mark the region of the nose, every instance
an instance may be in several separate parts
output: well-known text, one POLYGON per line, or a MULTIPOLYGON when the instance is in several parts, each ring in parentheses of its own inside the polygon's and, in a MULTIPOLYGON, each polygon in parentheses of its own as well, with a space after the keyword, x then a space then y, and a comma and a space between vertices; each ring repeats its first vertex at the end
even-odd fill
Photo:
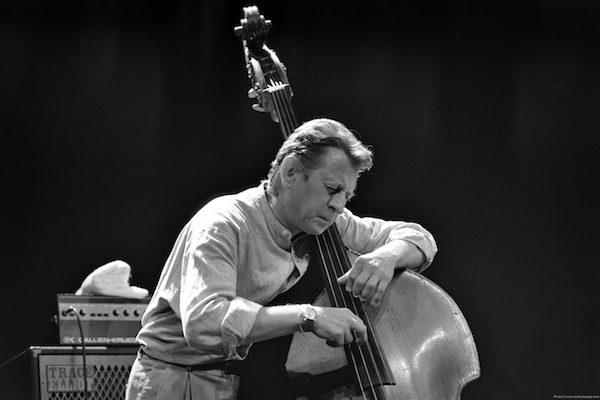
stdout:
POLYGON ((334 209, 338 214, 342 213, 344 208, 347 201, 346 197, 345 197, 344 193, 340 192, 337 193, 332 195, 331 196, 328 204, 330 208, 334 209))

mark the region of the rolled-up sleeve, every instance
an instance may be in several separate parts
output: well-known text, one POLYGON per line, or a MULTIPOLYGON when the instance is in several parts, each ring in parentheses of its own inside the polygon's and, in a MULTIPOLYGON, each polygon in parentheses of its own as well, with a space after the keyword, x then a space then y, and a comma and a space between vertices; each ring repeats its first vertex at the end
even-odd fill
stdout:
POLYGON ((398 221, 388 221, 381 219, 369 217, 360 217, 356 216, 346 208, 343 213, 338 216, 337 223, 344 242, 348 247, 360 253, 368 253, 389 242, 395 240, 404 240, 416 246, 424 254, 424 261, 416 270, 420 272, 426 269, 432 262, 438 249, 433 235, 418 223, 398 221))
POLYGON ((239 359, 245 357, 249 346, 241 345, 253 326, 261 305, 236 295, 237 275, 237 240, 234 230, 225 224, 211 226, 198 231, 192 231, 186 243, 181 278, 181 287, 180 306, 184 337, 189 345, 213 354, 222 354, 228 359, 239 359))

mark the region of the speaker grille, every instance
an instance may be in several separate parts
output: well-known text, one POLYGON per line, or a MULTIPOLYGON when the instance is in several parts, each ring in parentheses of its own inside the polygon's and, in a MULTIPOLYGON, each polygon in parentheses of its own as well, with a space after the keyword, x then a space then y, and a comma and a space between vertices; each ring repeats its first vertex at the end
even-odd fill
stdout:
MULTIPOLYGON (((40 400, 85 400, 83 359, 81 355, 50 355, 46 356, 39 355, 40 400)), ((86 355, 86 365, 88 389, 89 395, 88 400, 124 400, 126 385, 135 355, 108 355, 86 355)))

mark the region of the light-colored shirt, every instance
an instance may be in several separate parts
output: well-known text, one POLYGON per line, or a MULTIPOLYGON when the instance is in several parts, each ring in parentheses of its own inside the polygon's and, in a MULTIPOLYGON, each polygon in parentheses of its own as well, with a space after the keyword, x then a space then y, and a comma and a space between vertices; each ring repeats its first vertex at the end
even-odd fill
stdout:
MULTIPOLYGON (((242 344, 252 328, 257 314, 262 306, 297 282, 307 269, 308 260, 297 256, 290 250, 292 235, 276 218, 271 209, 263 184, 234 195, 222 196, 211 201, 196 213, 181 231, 163 269, 157 287, 142 319, 142 327, 137 338, 149 355, 167 362, 187 365, 208 363, 231 359, 244 359, 250 346, 242 344)), ((417 246, 424 255, 424 261, 417 271, 422 271, 430 265, 437 250, 435 241, 430 233, 418 224, 398 221, 386 221, 376 218, 360 218, 345 208, 335 221, 345 246, 359 253, 367 253, 392 240, 404 240, 417 246)))

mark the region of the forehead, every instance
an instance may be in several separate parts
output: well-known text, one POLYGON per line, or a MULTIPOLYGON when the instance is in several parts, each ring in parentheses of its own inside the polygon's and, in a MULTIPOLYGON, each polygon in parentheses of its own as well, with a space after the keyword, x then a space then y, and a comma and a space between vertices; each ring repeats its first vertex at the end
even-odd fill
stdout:
POLYGON ((339 184, 349 191, 354 191, 359 174, 358 168, 353 165, 349 157, 342 149, 332 147, 327 149, 321 158, 320 166, 313 170, 313 173, 328 182, 339 184))

